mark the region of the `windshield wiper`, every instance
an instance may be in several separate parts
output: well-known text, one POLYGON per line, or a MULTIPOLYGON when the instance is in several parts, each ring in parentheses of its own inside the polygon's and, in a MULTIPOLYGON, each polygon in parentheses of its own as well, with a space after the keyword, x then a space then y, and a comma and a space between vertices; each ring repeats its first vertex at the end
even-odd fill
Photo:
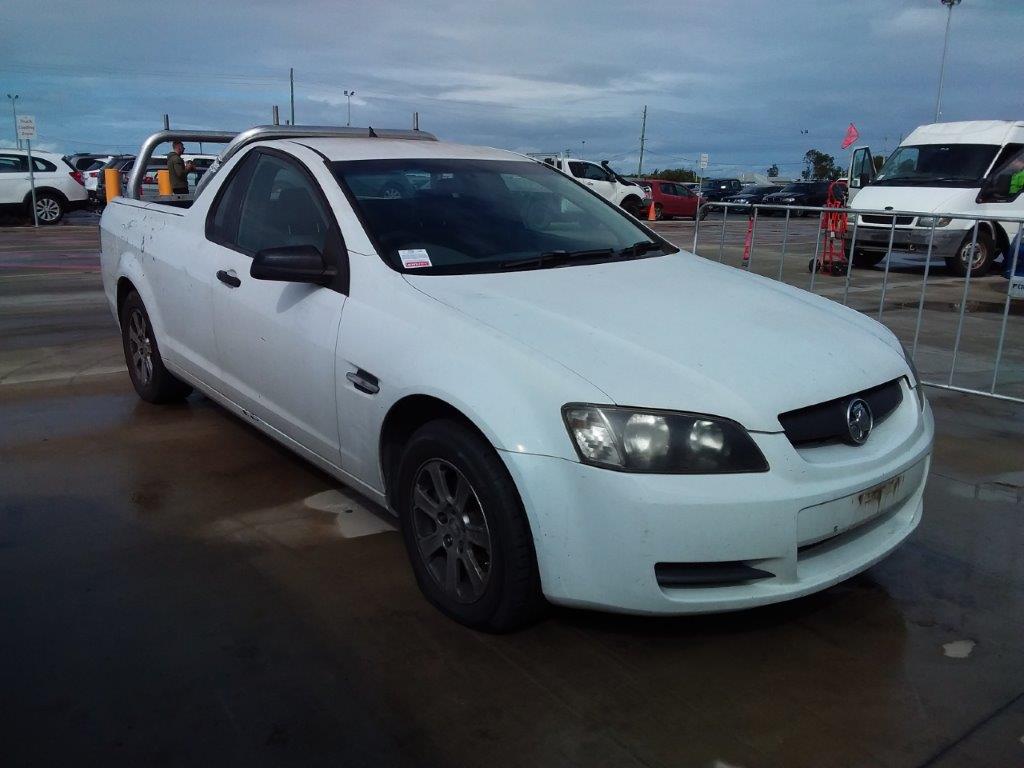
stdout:
POLYGON ((637 258, 646 253, 656 250, 663 250, 663 246, 655 242, 645 240, 639 241, 631 245, 616 252, 616 255, 623 257, 637 258))
POLYGON ((616 252, 611 249, 579 250, 575 251, 559 250, 545 252, 533 257, 502 262, 499 265, 501 269, 526 269, 534 267, 541 268, 555 266, 573 261, 609 256, 613 256, 616 252))

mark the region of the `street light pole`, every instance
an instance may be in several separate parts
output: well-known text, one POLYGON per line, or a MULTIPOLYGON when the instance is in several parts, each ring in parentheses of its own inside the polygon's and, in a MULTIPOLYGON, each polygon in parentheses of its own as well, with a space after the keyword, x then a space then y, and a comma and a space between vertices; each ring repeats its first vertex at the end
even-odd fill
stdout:
POLYGON ((344 94, 347 98, 347 121, 346 125, 351 127, 351 97, 355 95, 355 91, 344 90, 344 94))
POLYGON ((21 143, 20 138, 18 138, 16 107, 15 105, 20 96, 18 94, 12 95, 8 93, 7 97, 11 102, 14 133, 16 140, 16 145, 19 150, 21 149, 21 143))
POLYGON ((940 116, 941 95, 943 85, 945 64, 950 33, 951 19, 953 7, 961 2, 961 0, 941 0, 941 4, 948 6, 947 24, 946 24, 944 44, 940 66, 940 74, 936 99, 935 118, 934 122, 939 122, 940 116))

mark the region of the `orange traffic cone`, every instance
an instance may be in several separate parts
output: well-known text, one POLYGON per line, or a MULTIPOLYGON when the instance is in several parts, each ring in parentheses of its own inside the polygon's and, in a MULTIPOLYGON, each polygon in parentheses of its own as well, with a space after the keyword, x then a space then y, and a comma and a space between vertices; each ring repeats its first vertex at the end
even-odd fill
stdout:
POLYGON ((655 205, 652 199, 647 214, 647 221, 656 221, 655 205))

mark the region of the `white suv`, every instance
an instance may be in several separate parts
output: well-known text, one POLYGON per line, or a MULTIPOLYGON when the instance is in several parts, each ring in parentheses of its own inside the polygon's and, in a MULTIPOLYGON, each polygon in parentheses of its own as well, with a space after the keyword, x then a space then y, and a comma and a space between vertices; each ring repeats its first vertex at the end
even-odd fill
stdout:
MULTIPOLYGON (((83 184, 81 172, 74 169, 57 153, 33 151, 32 156, 36 195, 36 212, 40 224, 57 224, 67 211, 83 207, 88 203, 88 195, 83 184)), ((0 209, 31 217, 31 190, 27 151, 14 149, 0 149, 0 209)))

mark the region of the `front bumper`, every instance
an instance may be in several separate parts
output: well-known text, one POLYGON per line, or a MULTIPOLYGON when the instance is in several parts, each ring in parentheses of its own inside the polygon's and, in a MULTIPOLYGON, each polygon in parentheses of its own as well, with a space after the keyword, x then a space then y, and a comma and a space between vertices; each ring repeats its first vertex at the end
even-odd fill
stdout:
POLYGON ((923 493, 930 461, 933 427, 930 409, 920 410, 915 394, 908 387, 902 405, 874 430, 870 440, 858 448, 837 445, 797 451, 783 434, 752 434, 772 468, 768 473, 711 476, 641 475, 609 471, 558 458, 508 452, 501 453, 518 487, 531 524, 544 593, 553 603, 641 614, 707 613, 751 607, 798 597, 831 586, 875 564, 911 535, 921 518, 923 493), (657 563, 688 564, 740 563, 770 573, 770 578, 718 585, 662 586, 655 575, 657 563))
MULTIPOLYGON (((897 228, 892 231, 892 251, 927 254, 931 230, 923 228, 897 228)), ((856 248, 870 251, 889 250, 890 227, 859 224, 856 233, 856 248)), ((964 231, 936 228, 932 246, 932 254, 937 257, 945 258, 955 256, 964 237, 964 231)), ((847 239, 852 238, 853 229, 851 225, 847 231, 847 239)))

